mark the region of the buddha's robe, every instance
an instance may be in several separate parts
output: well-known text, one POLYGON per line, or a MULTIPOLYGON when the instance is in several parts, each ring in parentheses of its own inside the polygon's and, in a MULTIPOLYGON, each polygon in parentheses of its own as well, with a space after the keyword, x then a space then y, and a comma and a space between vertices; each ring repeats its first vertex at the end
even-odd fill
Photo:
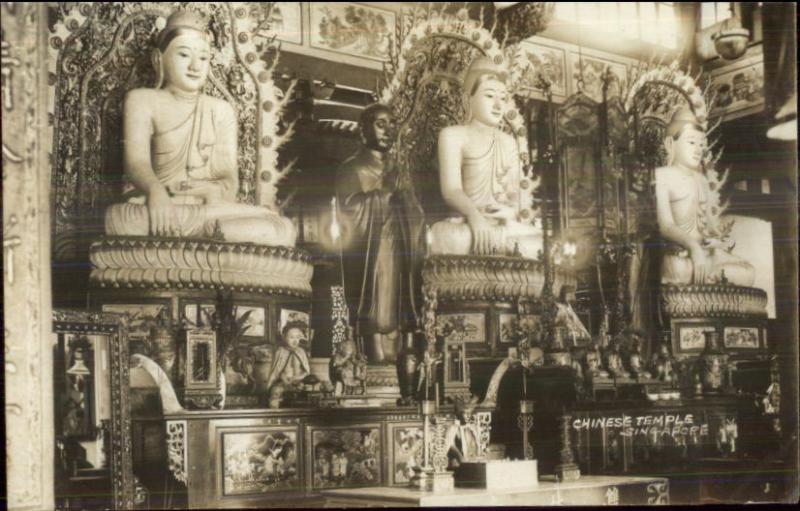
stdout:
MULTIPOLYGON (((499 138, 499 133, 495 131, 489 148, 485 154, 476 158, 462 157, 462 185, 465 195, 472 200, 479 211, 488 213, 497 207, 510 208, 519 212, 519 190, 520 176, 514 169, 520 166, 509 163, 509 156, 504 154, 499 138)), ((537 258, 542 246, 542 232, 533 226, 514 220, 487 218, 498 231, 500 241, 493 249, 496 255, 514 255, 516 250, 525 258, 537 258)), ((472 231, 464 216, 455 216, 436 223, 432 226, 433 241, 431 247, 431 254, 469 255, 472 251, 472 231)))
MULTIPOLYGON (((702 209, 708 200, 708 183, 700 173, 688 176, 678 169, 663 166, 656 171, 656 187, 667 186, 670 190, 670 207, 675 225, 693 239, 702 243, 703 239, 699 224, 702 209)), ((752 264, 720 248, 705 248, 709 261, 709 270, 704 283, 721 283, 723 275, 729 283, 742 286, 752 286, 755 278, 755 271, 752 264)), ((676 244, 670 244, 665 251, 661 267, 661 282, 665 284, 692 284, 693 264, 688 250, 676 244)))
MULTIPOLYGON (((174 194, 184 189, 189 181, 206 181, 222 183, 225 177, 237 172, 236 148, 222 142, 222 134, 236 132, 237 122, 232 110, 224 101, 201 94, 195 107, 186 119, 170 130, 154 133, 151 139, 151 159, 153 172, 170 194, 176 211, 177 227, 184 238, 207 238, 220 231, 227 242, 247 242, 275 246, 293 246, 296 238, 295 228, 289 219, 280 216, 269 209, 235 202, 236 190, 226 190, 221 201, 206 205, 201 197, 174 194)), ((127 202, 113 205, 107 209, 105 219, 105 234, 123 236, 146 236, 150 234, 148 209, 145 195, 128 181, 123 190, 123 196, 128 198, 127 202)))
POLYGON ((349 309, 355 314, 356 335, 389 334, 397 330, 399 323, 401 276, 403 269, 403 256, 400 212, 392 196, 392 191, 385 184, 382 166, 371 154, 369 150, 362 148, 359 152, 344 162, 337 171, 336 192, 344 220, 350 233, 343 249, 343 270, 345 281, 346 298, 349 309))

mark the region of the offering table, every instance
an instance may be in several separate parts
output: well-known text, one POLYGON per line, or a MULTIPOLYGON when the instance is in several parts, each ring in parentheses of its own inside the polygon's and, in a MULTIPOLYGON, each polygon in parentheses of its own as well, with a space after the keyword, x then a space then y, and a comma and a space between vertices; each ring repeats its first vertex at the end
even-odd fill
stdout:
POLYGON ((584 505, 624 505, 669 504, 669 481, 664 478, 621 477, 603 476, 586 476, 577 481, 558 483, 551 477, 542 477, 538 485, 520 489, 490 490, 457 488, 448 492, 439 493, 423 492, 413 488, 397 487, 381 487, 327 490, 322 491, 326 507, 336 508, 349 507, 452 507, 493 506, 584 505))

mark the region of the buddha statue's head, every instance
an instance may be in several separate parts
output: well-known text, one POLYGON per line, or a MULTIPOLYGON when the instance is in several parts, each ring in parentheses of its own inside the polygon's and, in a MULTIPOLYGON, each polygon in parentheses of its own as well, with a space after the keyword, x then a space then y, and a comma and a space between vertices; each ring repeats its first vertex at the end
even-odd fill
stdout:
POLYGON ((152 62, 157 74, 156 88, 171 87, 183 92, 194 93, 201 91, 206 82, 210 70, 211 48, 210 43, 211 37, 207 30, 207 21, 200 15, 190 11, 183 10, 173 13, 168 19, 165 26, 157 36, 156 45, 152 55, 152 62))
POLYGON ((706 136, 705 131, 692 111, 687 107, 683 107, 675 112, 666 128, 665 139, 665 148, 668 156, 667 165, 674 165, 693 170, 700 170, 706 145, 706 136))
POLYGON ((362 142, 367 148, 384 153, 390 150, 393 144, 394 126, 393 116, 391 110, 385 105, 378 103, 373 103, 365 108, 362 112, 359 120, 362 142))
POLYGON ((505 82, 507 74, 487 57, 479 57, 473 61, 466 73, 463 82, 465 98, 469 122, 474 120, 483 124, 496 127, 501 123, 506 110, 509 95, 505 82))

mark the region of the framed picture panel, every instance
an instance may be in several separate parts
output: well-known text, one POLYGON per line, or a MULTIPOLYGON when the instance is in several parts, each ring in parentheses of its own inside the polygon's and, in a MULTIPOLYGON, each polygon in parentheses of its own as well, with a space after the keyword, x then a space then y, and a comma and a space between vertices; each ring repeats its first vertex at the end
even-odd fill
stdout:
POLYGON ((245 426, 243 427, 219 428, 217 432, 217 441, 219 446, 218 467, 218 482, 219 494, 223 499, 227 497, 256 497, 283 492, 298 491, 302 489, 302 472, 299 461, 301 451, 298 427, 274 426, 245 426))
POLYGON ((744 355, 751 354, 762 354, 767 351, 766 338, 766 327, 764 321, 754 320, 753 321, 732 319, 702 320, 671 320, 672 327, 673 355, 699 355, 705 349, 705 332, 716 331, 719 335, 720 345, 727 353, 744 355))
POLYGON ((405 422, 401 423, 391 423, 387 424, 388 448, 388 481, 391 486, 407 486, 414 474, 414 469, 421 466, 423 462, 423 430, 420 422, 405 422))
POLYGON ((446 342, 486 343, 487 339, 486 332, 486 314, 483 312, 465 312, 461 313, 443 313, 437 314, 437 327, 443 328, 443 334, 446 342))
POLYGON ((396 26, 396 14, 392 11, 356 3, 340 3, 310 2, 310 43, 312 47, 383 62, 388 61, 396 26))
POLYGON ((568 88, 567 76, 566 49, 525 40, 520 43, 521 50, 525 53, 526 59, 531 65, 524 76, 521 87, 526 90, 538 90, 537 83, 540 77, 550 83, 551 91, 554 96, 566 97, 568 88))
POLYGON ((274 2, 271 7, 268 30, 264 34, 270 37, 274 36, 279 41, 291 43, 299 45, 303 45, 303 29, 302 2, 274 2))
POLYGON ((369 486, 380 486, 382 479, 382 448, 381 425, 376 423, 331 427, 319 427, 307 426, 306 432, 308 446, 307 475, 313 490, 333 488, 345 488, 369 486))
POLYGON ((710 113, 712 117, 722 116, 724 120, 728 120, 762 111, 765 103, 764 88, 764 73, 763 54, 759 53, 744 58, 715 70, 711 72, 711 83, 710 94, 716 94, 716 100, 713 105, 710 113))
POLYGON ((118 314, 127 316, 128 326, 128 338, 130 343, 134 345, 138 343, 149 341, 150 329, 157 322, 160 315, 172 319, 169 300, 157 300, 137 303, 130 302, 110 303, 103 303, 101 308, 102 312, 118 314))

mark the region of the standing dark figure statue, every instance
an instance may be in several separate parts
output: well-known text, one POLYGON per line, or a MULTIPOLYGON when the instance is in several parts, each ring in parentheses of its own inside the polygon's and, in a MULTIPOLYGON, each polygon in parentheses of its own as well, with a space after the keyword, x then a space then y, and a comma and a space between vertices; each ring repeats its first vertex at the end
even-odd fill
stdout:
POLYGON ((365 108, 360 118, 361 144, 357 152, 339 167, 336 180, 336 194, 345 228, 343 252, 343 267, 347 303, 354 316, 354 330, 370 363, 390 363, 395 360, 399 342, 401 279, 403 272, 403 252, 402 217, 393 184, 393 180, 389 179, 386 160, 393 142, 394 128, 391 112, 385 105, 373 104, 365 108))

